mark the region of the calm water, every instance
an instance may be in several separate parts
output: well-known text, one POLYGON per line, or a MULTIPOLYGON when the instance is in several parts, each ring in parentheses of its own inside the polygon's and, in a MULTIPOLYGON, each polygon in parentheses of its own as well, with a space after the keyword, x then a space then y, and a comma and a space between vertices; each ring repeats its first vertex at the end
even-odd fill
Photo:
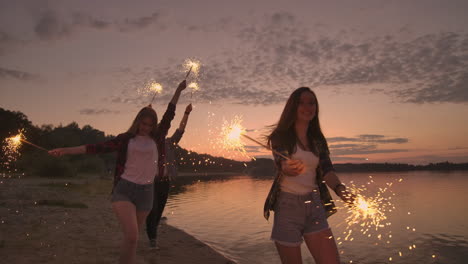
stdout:
MULTIPOLYGON (((353 180, 355 184, 367 184, 370 174, 375 182, 367 185, 369 193, 385 186, 386 182, 396 182, 391 188, 395 194, 392 199, 397 209, 387 215, 392 224, 381 233, 391 231, 392 237, 387 244, 386 239, 379 241, 360 234, 358 227, 354 228, 355 233, 353 242, 346 241, 339 246, 343 263, 417 263, 442 263, 447 264, 468 263, 468 172, 402 172, 397 173, 343 173, 339 175, 343 182, 348 183, 353 180), (414 243, 415 249, 409 249, 414 243), (397 182, 401 177, 402 183, 397 182)), ((186 231, 230 258, 242 264, 261 263, 280 263, 274 244, 269 240, 273 218, 268 223, 263 217, 263 203, 273 180, 257 179, 245 176, 229 177, 215 177, 182 183, 181 177, 173 189, 165 211, 168 223, 186 231)), ((330 217, 329 222, 336 237, 340 237, 345 229, 344 219, 347 215, 344 209, 330 217)), ((304 263, 315 263, 304 244, 302 248, 304 263)))

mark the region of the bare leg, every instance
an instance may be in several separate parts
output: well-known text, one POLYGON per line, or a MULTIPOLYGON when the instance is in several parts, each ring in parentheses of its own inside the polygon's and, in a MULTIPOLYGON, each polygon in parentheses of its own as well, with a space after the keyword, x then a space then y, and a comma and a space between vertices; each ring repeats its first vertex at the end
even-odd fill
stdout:
POLYGON ((314 258, 317 264, 339 264, 339 256, 337 246, 335 241, 333 237, 331 229, 326 229, 326 230, 310 234, 304 235, 304 239, 308 248, 310 252, 314 258))
POLYGON ((112 207, 117 217, 122 229, 124 236, 121 251, 119 263, 122 264, 134 264, 136 257, 136 250, 138 238, 138 225, 135 205, 130 202, 126 201, 118 201, 112 203, 112 207))
POLYGON ((279 243, 275 242, 276 247, 281 260, 282 264, 302 264, 302 260, 300 244, 299 246, 292 246, 292 247, 279 244, 279 243))
POLYGON ((137 222, 138 226, 138 231, 140 231, 142 226, 144 225, 147 217, 149 215, 150 211, 136 211, 137 222))

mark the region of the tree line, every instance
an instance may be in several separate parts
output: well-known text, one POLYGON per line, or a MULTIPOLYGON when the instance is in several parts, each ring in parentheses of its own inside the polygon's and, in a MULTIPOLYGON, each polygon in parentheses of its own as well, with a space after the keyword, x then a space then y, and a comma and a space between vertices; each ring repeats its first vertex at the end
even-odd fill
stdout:
MULTIPOLYGON (((20 173, 26 173, 32 175, 47 177, 71 177, 81 173, 91 173, 106 176, 112 176, 116 158, 115 153, 92 155, 73 155, 56 158, 49 155, 44 151, 23 143, 19 150, 19 157, 14 163, 4 167, 7 158, 4 152, 0 152, 0 160, 2 164, 0 168, 1 172, 20 173)), ((102 131, 96 129, 89 125, 85 125, 80 128, 76 121, 64 126, 43 125, 39 126, 33 125, 26 115, 18 111, 10 111, 0 107, 0 139, 4 145, 6 138, 16 135, 22 129, 27 140, 47 149, 76 146, 91 143, 97 143, 112 139, 114 135, 107 135, 102 131)), ((276 173, 276 169, 272 159, 265 158, 253 159, 247 162, 237 161, 220 157, 215 157, 208 154, 201 154, 176 146, 176 157, 179 172, 237 172, 259 177, 273 177, 276 173)), ((447 171, 452 170, 468 170, 468 163, 452 163, 451 162, 432 163, 425 165, 419 165, 387 163, 367 163, 355 164, 351 163, 333 164, 338 172, 381 172, 427 170, 447 171)))

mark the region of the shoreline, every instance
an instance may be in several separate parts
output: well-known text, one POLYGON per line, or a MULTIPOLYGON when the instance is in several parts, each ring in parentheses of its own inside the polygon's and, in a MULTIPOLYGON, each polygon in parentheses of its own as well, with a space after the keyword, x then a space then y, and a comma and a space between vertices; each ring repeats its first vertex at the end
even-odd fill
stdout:
MULTIPOLYGON (((109 194, 112 183, 110 179, 85 178, 77 179, 71 179, 65 178, 59 179, 32 177, 22 177, 20 178, 2 178, 0 185, 0 254, 4 263, 114 263, 118 261, 122 233, 119 225, 112 211, 109 194)), ((150 248, 148 242, 144 228, 140 231, 137 252, 137 264, 167 263, 171 264, 182 263, 214 263, 230 264, 234 262, 204 243, 182 230, 162 222, 158 234, 158 243, 159 249, 150 248)))

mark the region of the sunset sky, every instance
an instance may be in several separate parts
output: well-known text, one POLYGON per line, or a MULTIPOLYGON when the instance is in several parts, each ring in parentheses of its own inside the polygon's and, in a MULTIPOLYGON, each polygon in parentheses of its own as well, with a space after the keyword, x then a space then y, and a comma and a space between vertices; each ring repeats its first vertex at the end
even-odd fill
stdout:
MULTIPOLYGON (((250 136, 260 138, 266 127, 277 122, 290 92, 301 86, 311 87, 318 95, 322 129, 328 140, 334 163, 397 162, 417 164, 446 161, 468 162, 468 8, 467 0, 431 1, 352 1, 255 1, 191 0, 144 1, 100 0, 14 1, 0 0, 0 107, 13 111, 21 111, 36 125, 48 124, 65 125, 75 121, 81 126, 87 124, 113 135, 126 131, 139 109, 149 103, 151 96, 137 92, 154 80, 162 84, 165 91, 153 103, 160 118, 176 87, 185 75, 182 65, 186 58, 195 58, 203 62, 198 79, 201 89, 191 97, 188 90, 182 95, 172 127, 177 127, 187 104, 191 102, 195 105, 180 146, 195 151, 246 160, 239 154, 222 150, 216 142, 223 120, 231 120, 237 115, 241 116, 250 136)), ((249 155, 253 157, 272 157, 268 152, 246 141, 249 155)))

